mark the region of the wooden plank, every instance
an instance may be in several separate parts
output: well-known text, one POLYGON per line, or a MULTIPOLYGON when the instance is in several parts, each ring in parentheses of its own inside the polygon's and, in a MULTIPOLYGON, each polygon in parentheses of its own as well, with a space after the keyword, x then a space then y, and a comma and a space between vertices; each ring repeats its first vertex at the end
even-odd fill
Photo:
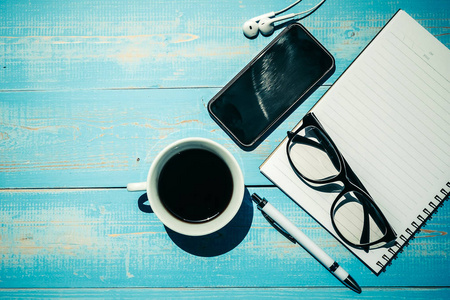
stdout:
POLYGON ((255 210, 249 198, 250 193, 256 192, 271 201, 321 247, 347 269, 363 288, 372 287, 449 287, 450 279, 447 275, 449 267, 449 227, 450 207, 445 205, 383 275, 376 277, 358 260, 305 213, 276 188, 250 188, 238 215, 228 226, 219 232, 205 237, 187 237, 179 235, 165 228, 152 213, 145 213, 138 208, 138 201, 144 201, 140 193, 128 193, 124 189, 4 190, 0 192, 0 288, 35 288, 39 287, 56 288, 99 287, 194 287, 332 287, 342 288, 341 284, 304 250, 288 241, 267 223, 260 213, 255 210))
POLYGON ((92 91, 16 92, 0 93, 0 188, 45 187, 124 187, 128 182, 145 181, 148 170, 154 157, 166 146, 179 139, 192 136, 199 136, 212 139, 225 146, 237 159, 243 171, 246 184, 253 185, 270 184, 268 180, 260 174, 258 167, 300 119, 318 100, 327 88, 321 88, 304 103, 254 151, 246 152, 240 149, 219 127, 210 117, 206 107, 209 100, 219 89, 205 88, 203 89, 166 89, 120 90, 116 91, 100 90, 92 91))
POLYGON ((409 299, 448 299, 450 292, 449 288, 367 288, 359 295, 343 288, 332 287, 334 288, 325 287, 323 288, 276 288, 272 289, 260 288, 216 288, 212 289, 202 288, 181 288, 177 289, 171 288, 165 289, 143 288, 88 289, 4 289, 0 289, 0 297, 7 299, 51 299, 70 298, 97 299, 112 298, 127 299, 131 298, 148 299, 177 299, 181 298, 210 299, 294 299, 300 298, 309 299, 315 298, 322 299, 356 299, 375 299, 373 298, 394 299, 400 298, 409 299))
MULTIPOLYGON (((62 6, 54 1, 41 0, 37 1, 2 1, 0 9, 3 13, 0 19, 0 90, 28 90, 143 87, 148 88, 175 87, 222 87, 265 46, 274 36, 249 40, 242 35, 241 26, 249 18, 287 6, 291 1, 276 2, 255 0, 249 1, 195 1, 143 1, 121 2, 104 0, 100 1, 73 1, 62 6)), ((450 37, 447 33, 448 21, 448 4, 444 1, 377 1, 371 4, 359 1, 327 1, 316 13, 301 21, 330 51, 337 58, 337 73, 327 82, 332 83, 399 8, 406 10, 446 45, 450 46, 450 37)), ((305 1, 291 11, 298 12, 310 7, 318 1, 305 1)))

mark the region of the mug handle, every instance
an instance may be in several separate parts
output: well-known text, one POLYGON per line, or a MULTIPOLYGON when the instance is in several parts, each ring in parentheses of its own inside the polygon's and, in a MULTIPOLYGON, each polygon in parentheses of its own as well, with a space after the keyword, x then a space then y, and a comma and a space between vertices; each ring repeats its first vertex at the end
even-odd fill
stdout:
POLYGON ((131 183, 127 184, 127 190, 131 192, 136 191, 145 191, 147 188, 147 182, 140 182, 138 183, 131 183))

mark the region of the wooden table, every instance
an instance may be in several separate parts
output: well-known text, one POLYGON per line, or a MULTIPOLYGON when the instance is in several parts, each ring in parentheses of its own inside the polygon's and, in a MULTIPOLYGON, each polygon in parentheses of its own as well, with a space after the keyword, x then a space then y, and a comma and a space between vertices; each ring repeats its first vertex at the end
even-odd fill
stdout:
MULTIPOLYGON (((311 218, 260 174, 258 167, 284 137, 286 130, 291 129, 322 95, 399 8, 407 12, 448 47, 450 43, 449 27, 450 5, 448 1, 428 1, 418 0, 388 1, 328 0, 315 14, 301 21, 334 56, 337 64, 335 74, 284 122, 254 151, 246 152, 237 147, 209 116, 206 107, 208 101, 276 35, 249 40, 242 35, 241 25, 249 18, 287 6, 292 1, 207 1, 140 1, 52 1, 48 0, 0 1, 0 298, 111 297, 169 298, 173 297, 210 298, 393 298, 450 298, 449 254, 450 250, 449 229, 450 206, 444 206, 386 271, 377 277, 311 218), (233 153, 243 170, 247 189, 246 197, 237 217, 221 232, 204 237, 188 238, 167 230, 147 208, 145 194, 126 192, 126 183, 145 180, 150 164, 157 153, 171 142, 188 136, 202 136, 217 141, 233 153), (269 199, 321 247, 344 266, 364 289, 359 296, 347 289, 306 252, 286 239, 272 228, 252 205, 248 195, 255 192, 269 199)), ((310 7, 318 1, 306 0, 291 11, 297 12, 310 7)))

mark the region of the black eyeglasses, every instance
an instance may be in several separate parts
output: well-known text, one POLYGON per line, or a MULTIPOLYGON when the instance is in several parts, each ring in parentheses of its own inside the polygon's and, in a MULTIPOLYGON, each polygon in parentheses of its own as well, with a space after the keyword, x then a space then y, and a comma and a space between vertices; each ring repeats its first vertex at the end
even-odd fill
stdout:
POLYGON ((331 206, 330 214, 333 228, 341 239, 352 247, 358 248, 367 252, 371 249, 392 245, 396 238, 396 234, 379 208, 357 177, 313 113, 308 113, 303 119, 302 125, 294 132, 288 132, 287 155, 290 165, 298 176, 309 184, 322 185, 341 181, 343 187, 331 206))

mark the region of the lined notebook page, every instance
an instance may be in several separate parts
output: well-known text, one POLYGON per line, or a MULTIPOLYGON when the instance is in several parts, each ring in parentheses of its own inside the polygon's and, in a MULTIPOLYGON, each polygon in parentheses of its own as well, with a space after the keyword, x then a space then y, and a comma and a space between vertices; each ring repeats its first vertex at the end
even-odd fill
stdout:
MULTIPOLYGON (((408 15, 403 11, 399 11, 348 69, 343 74, 312 110, 384 214, 398 235, 398 246, 402 245, 421 222, 438 202, 435 197, 450 179, 450 51, 408 15)), ((330 207, 337 194, 317 191, 303 184, 292 171, 287 161, 285 140, 261 167, 261 171, 338 239, 331 225, 330 207)), ((377 275, 396 253, 398 247, 376 249, 366 253, 351 247, 347 247, 367 265, 377 275)))

